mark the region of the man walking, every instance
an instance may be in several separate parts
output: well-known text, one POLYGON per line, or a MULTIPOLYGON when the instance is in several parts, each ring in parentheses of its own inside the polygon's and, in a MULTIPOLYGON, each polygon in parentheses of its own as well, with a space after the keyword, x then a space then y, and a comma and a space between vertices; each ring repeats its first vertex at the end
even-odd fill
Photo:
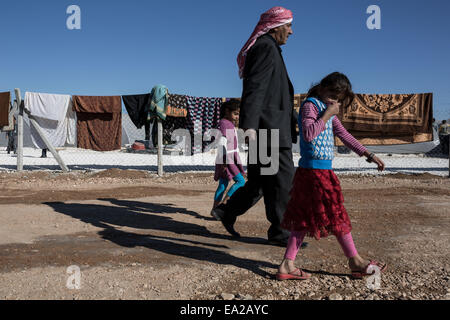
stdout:
POLYGON ((286 69, 282 55, 280 46, 285 44, 292 33, 291 24, 294 16, 291 11, 281 7, 274 7, 263 14, 253 33, 239 54, 238 58, 239 74, 243 81, 243 90, 240 113, 240 128, 244 129, 250 140, 257 140, 258 158, 256 163, 248 163, 248 181, 245 186, 236 191, 226 204, 220 205, 210 212, 216 219, 221 221, 228 232, 235 237, 241 236, 233 229, 237 217, 245 213, 263 197, 266 211, 266 216, 271 225, 268 231, 268 239, 271 244, 286 246, 289 233, 280 227, 289 197, 289 192, 291 187, 295 169, 293 164, 292 145, 297 139, 296 130, 297 116, 293 108, 294 90, 286 69), (270 175, 264 174, 261 170, 270 167, 274 162, 278 160, 278 171, 270 175), (268 150, 264 153, 271 157, 271 164, 264 163, 259 156, 259 151, 262 147, 268 150), (266 129, 269 135, 267 143, 263 143, 257 137, 261 129, 266 129), (278 145, 271 145, 271 135, 275 129, 279 131, 278 145), (274 147, 279 151, 279 159, 274 159, 275 155, 270 152, 274 147))

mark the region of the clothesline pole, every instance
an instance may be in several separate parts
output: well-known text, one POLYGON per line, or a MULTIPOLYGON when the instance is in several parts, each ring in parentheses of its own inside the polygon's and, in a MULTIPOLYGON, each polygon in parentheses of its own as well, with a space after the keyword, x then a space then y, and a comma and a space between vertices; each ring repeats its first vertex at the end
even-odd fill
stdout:
POLYGON ((40 137, 47 147, 47 149, 51 152, 61 168, 63 172, 69 172, 69 170, 62 159, 59 154, 53 146, 46 137, 44 133, 41 129, 39 125, 34 118, 27 109, 25 112, 28 116, 30 122, 36 130, 40 137))
POLYGON ((19 110, 17 122, 18 126, 18 132, 17 151, 17 171, 22 171, 23 169, 23 114, 24 106, 21 97, 20 89, 16 88, 15 89, 15 94, 18 107, 19 105, 19 110))
POLYGON ((163 164, 162 160, 163 156, 163 128, 161 119, 158 118, 157 120, 158 130, 158 175, 161 176, 163 175, 163 164))

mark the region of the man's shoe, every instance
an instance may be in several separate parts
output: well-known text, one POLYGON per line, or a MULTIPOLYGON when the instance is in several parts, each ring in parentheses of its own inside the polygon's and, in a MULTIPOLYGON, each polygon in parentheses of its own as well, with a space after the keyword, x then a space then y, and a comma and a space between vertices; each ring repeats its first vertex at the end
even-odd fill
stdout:
POLYGON ((221 221, 228 233, 234 237, 239 238, 241 237, 239 233, 235 231, 234 227, 234 223, 227 222, 225 218, 225 211, 220 208, 220 204, 219 206, 211 210, 211 214, 216 220, 221 221))
POLYGON ((240 238, 242 236, 237 232, 236 232, 234 228, 234 224, 221 221, 223 225, 229 234, 236 238, 240 238))

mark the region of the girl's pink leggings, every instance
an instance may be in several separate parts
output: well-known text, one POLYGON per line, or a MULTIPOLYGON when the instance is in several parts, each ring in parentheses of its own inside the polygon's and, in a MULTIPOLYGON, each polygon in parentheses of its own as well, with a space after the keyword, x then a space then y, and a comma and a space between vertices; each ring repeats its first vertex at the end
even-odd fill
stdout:
MULTIPOLYGON (((285 258, 291 260, 295 260, 295 259, 303 241, 306 234, 306 232, 301 232, 295 231, 291 233, 290 238, 289 238, 285 255, 285 258)), ((337 239, 343 249, 344 253, 347 258, 352 258, 358 255, 358 253, 355 247, 353 239, 351 233, 341 236, 337 236, 337 239)))

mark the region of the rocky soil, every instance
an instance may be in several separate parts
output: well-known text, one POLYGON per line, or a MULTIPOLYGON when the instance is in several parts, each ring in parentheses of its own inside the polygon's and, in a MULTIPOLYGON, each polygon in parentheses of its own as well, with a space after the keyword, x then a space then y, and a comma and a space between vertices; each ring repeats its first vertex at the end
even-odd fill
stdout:
POLYGON ((268 226, 262 201, 239 219, 235 227, 244 237, 238 241, 230 237, 219 223, 209 216, 216 184, 211 173, 166 174, 163 178, 144 171, 126 171, 113 169, 101 172, 73 172, 68 174, 47 172, 0 173, 0 299, 94 299, 285 300, 323 300, 450 299, 450 244, 450 179, 430 175, 340 176, 347 208, 353 224, 353 235, 359 253, 364 257, 380 260, 388 264, 388 270, 381 275, 380 288, 372 288, 374 279, 354 280, 350 277, 347 263, 335 238, 331 237, 317 241, 307 238, 308 246, 300 251, 296 264, 314 275, 310 280, 277 282, 274 277, 285 248, 267 245, 265 236, 268 226), (80 288, 73 288, 74 282, 69 266, 77 266, 80 271, 80 288))

